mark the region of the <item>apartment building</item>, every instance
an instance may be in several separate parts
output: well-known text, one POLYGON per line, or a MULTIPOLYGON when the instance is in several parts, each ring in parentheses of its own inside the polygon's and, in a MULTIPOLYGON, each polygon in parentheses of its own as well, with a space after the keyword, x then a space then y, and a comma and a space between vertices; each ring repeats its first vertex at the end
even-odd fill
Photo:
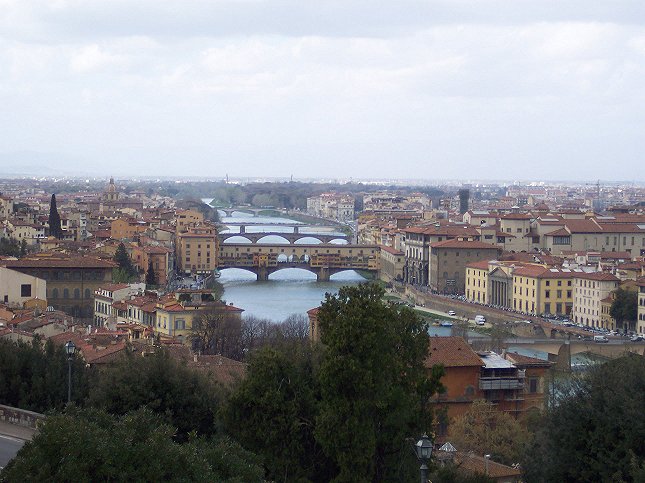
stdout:
POLYGON ((92 320, 94 309, 94 292, 107 283, 112 282, 112 271, 117 265, 111 261, 89 256, 80 256, 54 252, 43 252, 16 260, 5 260, 1 263, 13 270, 45 280, 48 304, 71 315, 92 320))
POLYGON ((93 325, 101 327, 107 327, 111 324, 116 324, 117 320, 117 310, 113 303, 128 299, 136 294, 142 294, 145 290, 145 284, 141 283, 128 284, 125 283, 121 284, 106 284, 97 289, 94 293, 94 308, 93 325))
POLYGON ((344 222, 353 220, 355 215, 354 204, 354 199, 352 195, 339 194, 335 193, 323 193, 322 195, 307 198, 307 213, 313 216, 334 219, 338 221, 344 222))
POLYGON ((188 226, 186 232, 177 233, 176 238, 176 242, 177 258, 176 259, 178 271, 185 274, 206 274, 211 272, 217 268, 217 260, 219 249, 219 243, 217 235, 217 228, 213 225, 209 223, 192 226, 188 226))
POLYGON ((602 314, 601 301, 610 296, 611 292, 615 290, 620 282, 618 278, 611 274, 602 272, 596 272, 588 273, 580 272, 575 274, 574 279, 574 297, 573 318, 575 322, 591 327, 602 327, 602 314))
POLYGON ((531 409, 539 409, 543 407, 546 387, 546 372, 551 365, 549 362, 516 354, 499 355, 493 352, 475 352, 462 337, 431 337, 426 367, 430 368, 434 365, 441 364, 446 372, 441 381, 445 390, 433 397, 432 402, 439 408, 445 408, 445 413, 438 411, 439 417, 438 435, 445 435, 449 433, 449 425, 452 420, 464 414, 475 400, 484 399, 494 404, 497 409, 518 418, 531 409))
POLYGON ((465 282, 466 268, 469 263, 484 260, 491 260, 500 256, 503 250, 499 247, 478 241, 459 240, 451 239, 430 244, 428 285, 435 291, 449 293, 465 293, 465 282))

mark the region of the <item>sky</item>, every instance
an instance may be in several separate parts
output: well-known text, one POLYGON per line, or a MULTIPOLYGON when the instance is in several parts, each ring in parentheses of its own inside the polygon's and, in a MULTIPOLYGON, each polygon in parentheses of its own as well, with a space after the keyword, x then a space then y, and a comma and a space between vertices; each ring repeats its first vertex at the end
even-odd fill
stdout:
POLYGON ((645 180, 645 1, 605 0, 0 0, 0 175, 19 172, 138 176, 271 177, 363 179, 645 180))

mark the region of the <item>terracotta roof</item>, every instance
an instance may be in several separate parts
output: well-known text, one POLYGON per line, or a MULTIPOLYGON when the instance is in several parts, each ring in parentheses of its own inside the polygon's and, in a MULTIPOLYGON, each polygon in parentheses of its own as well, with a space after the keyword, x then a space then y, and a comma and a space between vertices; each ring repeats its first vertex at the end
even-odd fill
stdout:
POLYGON ((380 249, 394 255, 402 255, 404 254, 400 251, 388 246, 382 245, 381 244, 380 249))
POLYGON ((511 352, 506 352, 506 358, 519 367, 526 366, 546 366, 548 367, 552 365, 552 363, 548 361, 511 352))
POLYGON ((513 273, 514 276, 521 276, 541 278, 573 278, 582 272, 576 272, 569 270, 550 268, 534 265, 535 266, 526 265, 516 269, 513 273))
POLYGON ((484 260, 482 261, 472 262, 467 264, 466 266, 467 268, 471 268, 483 270, 488 270, 489 262, 489 261, 484 260))
POLYGON ((604 281, 619 281, 619 279, 613 275, 609 273, 603 272, 593 272, 589 273, 585 272, 576 272, 575 278, 580 278, 589 280, 604 281))
POLYGON ((447 240, 430 244, 431 248, 462 248, 469 249, 467 248, 476 249, 494 249, 501 250, 501 248, 495 245, 478 241, 466 241, 451 239, 452 240, 447 240))
POLYGON ((97 258, 84 256, 65 257, 58 254, 48 254, 49 256, 39 256, 27 257, 16 260, 8 260, 3 263, 10 268, 108 268, 112 269, 118 265, 114 262, 97 258))
POLYGON ((429 354, 426 360, 426 366, 431 367, 437 364, 441 364, 445 367, 468 367, 475 366, 480 367, 484 365, 483 361, 461 337, 436 337, 430 337, 429 348, 429 354))
POLYGON ((510 213, 501 216, 501 219, 523 220, 528 220, 532 218, 531 215, 524 213, 510 213))

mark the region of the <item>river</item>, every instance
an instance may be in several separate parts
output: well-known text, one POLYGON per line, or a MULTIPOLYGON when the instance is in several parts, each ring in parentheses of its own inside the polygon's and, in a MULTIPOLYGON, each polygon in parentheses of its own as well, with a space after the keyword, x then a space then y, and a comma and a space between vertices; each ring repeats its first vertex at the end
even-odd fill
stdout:
MULTIPOLYGON (((294 314, 306 315, 307 310, 319 306, 324 299, 327 292, 335 294, 343 285, 356 285, 366 280, 355 271, 346 271, 333 275, 330 282, 317 282, 315 274, 302 269, 290 268, 279 271, 269 276, 269 281, 257 282, 255 274, 239 269, 223 269, 219 280, 224 286, 224 298, 227 302, 245 310, 244 314, 279 322, 294 314)), ((297 221, 284 218, 262 216, 257 218, 248 213, 234 212, 232 217, 227 217, 220 211, 221 224, 247 222, 262 223, 262 225, 247 226, 245 231, 249 233, 266 231, 279 232, 292 232, 294 228, 281 226, 280 223, 298 223, 297 221)), ((322 233, 343 235, 330 227, 307 226, 303 224, 300 233, 322 233)), ((284 239, 278 236, 267 236, 261 240, 267 243, 287 243, 284 239)), ((231 237, 226 242, 233 243, 248 243, 247 239, 240 237, 231 237)), ((296 243, 320 243, 316 239, 305 237, 296 243)), ((233 226, 223 232, 235 233, 239 232, 238 226, 233 226)), ((346 243, 341 240, 336 240, 335 243, 346 243)), ((207 203, 211 200, 203 200, 207 203)))

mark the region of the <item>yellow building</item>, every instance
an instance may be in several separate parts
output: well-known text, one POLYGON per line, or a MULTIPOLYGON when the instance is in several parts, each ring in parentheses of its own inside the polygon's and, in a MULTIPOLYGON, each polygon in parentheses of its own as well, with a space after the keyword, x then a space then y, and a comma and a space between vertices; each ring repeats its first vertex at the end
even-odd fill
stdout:
POLYGON ((537 265, 533 266, 523 266, 513 271, 513 309, 536 314, 569 315, 573 309, 573 280, 575 272, 565 269, 552 268, 537 265))
POLYGON ((467 265, 466 268, 465 294, 468 301, 475 303, 488 304, 487 287, 489 278, 490 262, 488 261, 481 261, 477 262, 473 262, 467 265))
POLYGON ((175 222, 176 232, 179 233, 187 232, 189 227, 192 226, 203 223, 204 217, 202 213, 196 210, 178 210, 175 215, 175 222))
POLYGON ((219 250, 219 244, 216 227, 211 224, 203 223, 205 224, 187 227, 187 232, 178 232, 176 237, 177 259, 177 263, 178 271, 186 274, 197 273, 204 274, 211 272, 217 268, 217 258, 219 250))
POLYGON ((194 319, 205 314, 217 315, 223 317, 229 325, 229 329, 233 331, 239 331, 241 327, 241 315, 244 310, 231 305, 227 305, 219 301, 214 301, 209 290, 193 291, 179 291, 172 295, 159 299, 156 306, 156 318, 153 329, 155 334, 176 338, 182 342, 189 343, 194 319))
POLYGON ((573 271, 559 268, 551 268, 546 265, 526 263, 514 261, 500 261, 494 260, 489 262, 483 261, 468 264, 466 268, 466 297, 470 302, 494 305, 511 308, 518 311, 535 314, 568 315, 573 309, 573 271))

